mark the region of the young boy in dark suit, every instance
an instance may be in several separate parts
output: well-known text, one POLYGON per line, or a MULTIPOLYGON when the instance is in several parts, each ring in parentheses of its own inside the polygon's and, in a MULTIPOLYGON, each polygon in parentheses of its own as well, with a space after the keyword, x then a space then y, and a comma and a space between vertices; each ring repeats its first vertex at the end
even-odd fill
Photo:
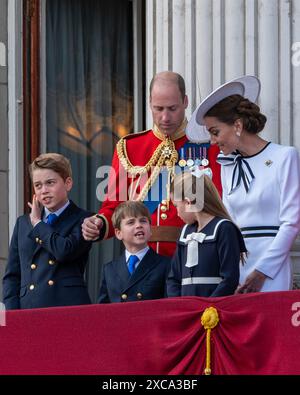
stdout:
POLYGON ((22 309, 87 304, 91 303, 83 277, 91 244, 83 239, 81 232, 81 222, 90 214, 77 206, 68 199, 68 194, 72 187, 72 172, 69 160, 60 154, 49 153, 41 155, 34 160, 29 168, 34 190, 32 203, 28 203, 31 209, 30 215, 23 215, 18 218, 15 226, 10 245, 8 261, 3 281, 3 301, 7 309, 22 309))
POLYGON ((164 256, 159 255, 150 248, 147 243, 151 235, 150 214, 146 206, 142 203, 138 201, 128 201, 120 204, 115 210, 112 219, 115 232, 115 236, 122 241, 125 247, 125 251, 119 258, 104 265, 102 275, 102 281, 100 289, 99 303, 105 303, 135 301, 151 299, 158 299, 166 296, 165 289, 166 280, 170 266, 170 259, 164 256))

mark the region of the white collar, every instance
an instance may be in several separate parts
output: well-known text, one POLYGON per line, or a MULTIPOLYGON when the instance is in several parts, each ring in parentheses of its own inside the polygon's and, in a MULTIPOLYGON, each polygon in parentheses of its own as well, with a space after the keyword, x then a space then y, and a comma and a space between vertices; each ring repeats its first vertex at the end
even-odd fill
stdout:
POLYGON ((50 212, 45 206, 44 215, 43 221, 44 220, 46 220, 49 214, 52 213, 57 215, 58 216, 69 206, 70 202, 69 199, 62 207, 54 212, 50 212))
POLYGON ((129 257, 132 255, 134 255, 138 257, 139 261, 141 261, 144 257, 148 251, 149 250, 149 246, 146 246, 145 248, 135 253, 130 253, 126 248, 125 253, 126 262, 128 262, 129 257))

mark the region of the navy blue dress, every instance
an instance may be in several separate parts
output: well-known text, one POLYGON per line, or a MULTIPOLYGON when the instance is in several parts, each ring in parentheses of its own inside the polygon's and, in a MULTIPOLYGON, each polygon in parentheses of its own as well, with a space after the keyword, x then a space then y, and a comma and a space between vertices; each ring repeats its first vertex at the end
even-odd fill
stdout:
POLYGON ((167 284, 167 293, 168 297, 183 296, 194 296, 209 297, 224 296, 233 294, 239 282, 239 269, 240 253, 246 251, 244 241, 241 233, 237 226, 230 221, 215 216, 201 231, 205 240, 198 243, 198 263, 191 267, 186 266, 188 249, 187 236, 194 232, 197 233, 197 223, 185 226, 177 243, 177 248, 171 263, 171 270, 168 277, 167 284))

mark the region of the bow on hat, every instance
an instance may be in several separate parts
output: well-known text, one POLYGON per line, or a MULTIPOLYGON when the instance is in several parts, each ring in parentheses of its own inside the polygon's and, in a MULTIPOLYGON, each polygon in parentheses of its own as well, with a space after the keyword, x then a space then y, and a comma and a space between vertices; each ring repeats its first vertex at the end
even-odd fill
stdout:
POLYGON ((193 232, 193 233, 187 235, 186 240, 185 238, 184 243, 188 246, 187 249, 187 260, 185 266, 188 267, 193 267, 197 265, 198 265, 198 243, 203 243, 204 239, 206 238, 206 234, 197 232, 193 232))
POLYGON ((248 162, 244 159, 240 153, 235 152, 228 155, 219 154, 217 158, 217 162, 222 165, 225 166, 233 165, 234 167, 232 176, 231 187, 229 194, 239 187, 242 180, 246 193, 248 193, 250 186, 252 182, 255 177, 248 162))

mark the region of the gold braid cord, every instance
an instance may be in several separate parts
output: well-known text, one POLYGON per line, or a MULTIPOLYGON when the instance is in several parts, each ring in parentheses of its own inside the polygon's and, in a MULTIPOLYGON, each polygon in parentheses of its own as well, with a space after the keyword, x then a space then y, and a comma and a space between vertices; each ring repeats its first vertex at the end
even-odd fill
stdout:
POLYGON ((210 308, 206 308, 201 317, 201 323, 207 331, 206 334, 206 366, 204 372, 205 375, 210 375, 211 373, 211 330, 218 325, 219 321, 219 317, 216 308, 212 307, 208 307, 210 308))
POLYGON ((148 192, 152 186, 155 182, 162 168, 166 166, 169 174, 168 181, 168 190, 169 192, 170 183, 174 177, 175 171, 175 165, 178 159, 178 154, 173 141, 167 136, 159 145, 155 150, 152 156, 146 165, 142 166, 134 166, 130 161, 127 154, 126 147, 126 140, 122 138, 117 144, 117 154, 120 162, 129 175, 133 178, 137 176, 147 173, 151 170, 150 176, 145 184, 136 200, 140 201, 144 201, 146 197, 148 192))

